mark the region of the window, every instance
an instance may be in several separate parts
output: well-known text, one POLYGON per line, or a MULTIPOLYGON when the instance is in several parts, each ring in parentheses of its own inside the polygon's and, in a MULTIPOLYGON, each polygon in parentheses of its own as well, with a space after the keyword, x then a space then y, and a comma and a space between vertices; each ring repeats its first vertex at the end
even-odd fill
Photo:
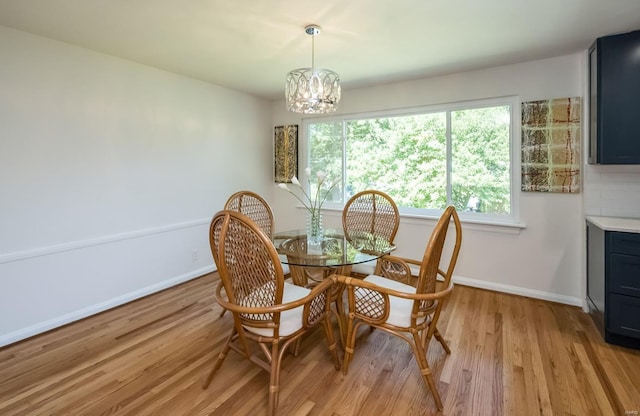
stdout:
POLYGON ((340 207, 354 193, 367 189, 377 189, 388 193, 397 203, 403 214, 436 215, 448 205, 453 204, 463 217, 504 222, 515 222, 514 180, 513 176, 512 149, 516 102, 514 98, 455 104, 444 107, 414 109, 404 112, 350 116, 328 119, 310 119, 305 122, 305 130, 308 141, 308 164, 314 172, 323 171, 331 178, 339 179, 341 185, 336 187, 328 202, 340 207))

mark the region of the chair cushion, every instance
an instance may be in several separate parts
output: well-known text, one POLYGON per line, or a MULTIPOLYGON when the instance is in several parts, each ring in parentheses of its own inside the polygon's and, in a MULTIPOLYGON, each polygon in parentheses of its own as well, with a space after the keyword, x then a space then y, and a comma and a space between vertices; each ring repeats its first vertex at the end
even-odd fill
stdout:
MULTIPOLYGON (((299 307, 282 312, 280 316, 280 336, 288 336, 299 330, 303 325, 302 319, 304 305, 299 306, 299 307)), ((283 303, 293 302, 294 301, 305 297, 310 293, 310 289, 284 282, 283 295, 283 303)), ((245 329, 255 334, 268 337, 273 336, 273 330, 269 328, 257 328, 244 325, 245 329)))
MULTIPOLYGON (((377 262, 377 258, 376 260, 371 260, 361 263, 354 264, 351 269, 352 272, 364 275, 369 275, 374 273, 377 262)), ((358 255, 356 255, 356 260, 358 260, 358 255)))
MULTIPOLYGON (((377 259, 372 260, 361 263, 355 264, 352 267, 352 272, 358 273, 364 275, 369 275, 375 273, 375 268, 377 264, 377 259)), ((409 267, 413 276, 418 276, 420 269, 420 267, 414 264, 409 264, 409 267)), ((358 258, 356 255, 356 259, 358 258)))
MULTIPOLYGON (((411 323, 411 315, 414 301, 393 296, 389 296, 390 312, 388 317, 385 323, 400 327, 409 327, 411 323)), ((415 294, 416 292, 416 288, 412 286, 390 279, 371 274, 364 279, 364 281, 389 289, 401 292, 415 294)), ((422 322, 425 318, 420 318, 418 322, 422 322)))
POLYGON ((290 274, 290 269, 288 264, 283 263, 283 261, 287 261, 286 255, 282 254, 277 255, 280 259, 283 270, 283 274, 286 276, 288 274, 290 274))

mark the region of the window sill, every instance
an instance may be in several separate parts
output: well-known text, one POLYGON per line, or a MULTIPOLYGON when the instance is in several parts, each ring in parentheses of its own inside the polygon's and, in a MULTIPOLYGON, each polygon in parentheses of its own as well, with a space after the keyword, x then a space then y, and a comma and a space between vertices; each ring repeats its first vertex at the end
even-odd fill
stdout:
MULTIPOLYGON (((472 230, 490 232, 508 234, 520 234, 521 230, 526 228, 526 224, 520 223, 501 222, 484 220, 480 220, 465 218, 460 218, 460 220, 463 225, 465 230, 472 230)), ((435 222, 440 218, 436 216, 413 215, 401 214, 401 219, 406 223, 423 224, 425 220, 435 222)))
MULTIPOLYGON (((464 218, 461 217, 460 220, 463 225, 465 230, 469 230, 508 234, 520 234, 521 230, 526 229, 526 224, 520 223, 504 222, 484 220, 464 218)), ((436 222, 439 218, 439 216, 422 215, 402 213, 400 213, 401 223, 419 225, 424 225, 425 222, 436 222)), ((342 210, 338 208, 328 207, 323 207, 323 211, 331 215, 342 215, 342 210)))

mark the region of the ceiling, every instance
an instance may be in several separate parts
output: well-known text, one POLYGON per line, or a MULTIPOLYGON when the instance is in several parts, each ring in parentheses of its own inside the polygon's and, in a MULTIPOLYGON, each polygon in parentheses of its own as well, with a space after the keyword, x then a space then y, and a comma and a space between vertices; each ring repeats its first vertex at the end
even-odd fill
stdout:
POLYGON ((36 34, 270 99, 283 99, 285 73, 292 69, 311 66, 311 37, 304 32, 304 26, 313 23, 322 26, 322 33, 315 38, 315 64, 339 72, 344 90, 376 84, 433 76, 568 54, 585 50, 598 36, 640 29, 640 0, 258 0, 0 0, 0 25, 36 34))

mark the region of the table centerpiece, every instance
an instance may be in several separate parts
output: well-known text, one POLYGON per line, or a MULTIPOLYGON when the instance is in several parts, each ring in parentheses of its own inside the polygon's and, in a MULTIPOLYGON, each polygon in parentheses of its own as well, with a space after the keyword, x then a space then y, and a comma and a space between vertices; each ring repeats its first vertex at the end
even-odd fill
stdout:
POLYGON ((295 174, 291 179, 291 183, 296 186, 293 190, 285 183, 281 183, 277 186, 287 191, 300 201, 307 211, 306 225, 307 237, 307 244, 312 246, 321 244, 324 235, 323 231, 322 216, 322 207, 332 189, 336 186, 337 182, 327 184, 327 176, 325 172, 318 171, 316 175, 316 186, 312 191, 311 174, 311 169, 307 167, 305 173, 308 179, 309 187, 309 193, 307 193, 295 174))

